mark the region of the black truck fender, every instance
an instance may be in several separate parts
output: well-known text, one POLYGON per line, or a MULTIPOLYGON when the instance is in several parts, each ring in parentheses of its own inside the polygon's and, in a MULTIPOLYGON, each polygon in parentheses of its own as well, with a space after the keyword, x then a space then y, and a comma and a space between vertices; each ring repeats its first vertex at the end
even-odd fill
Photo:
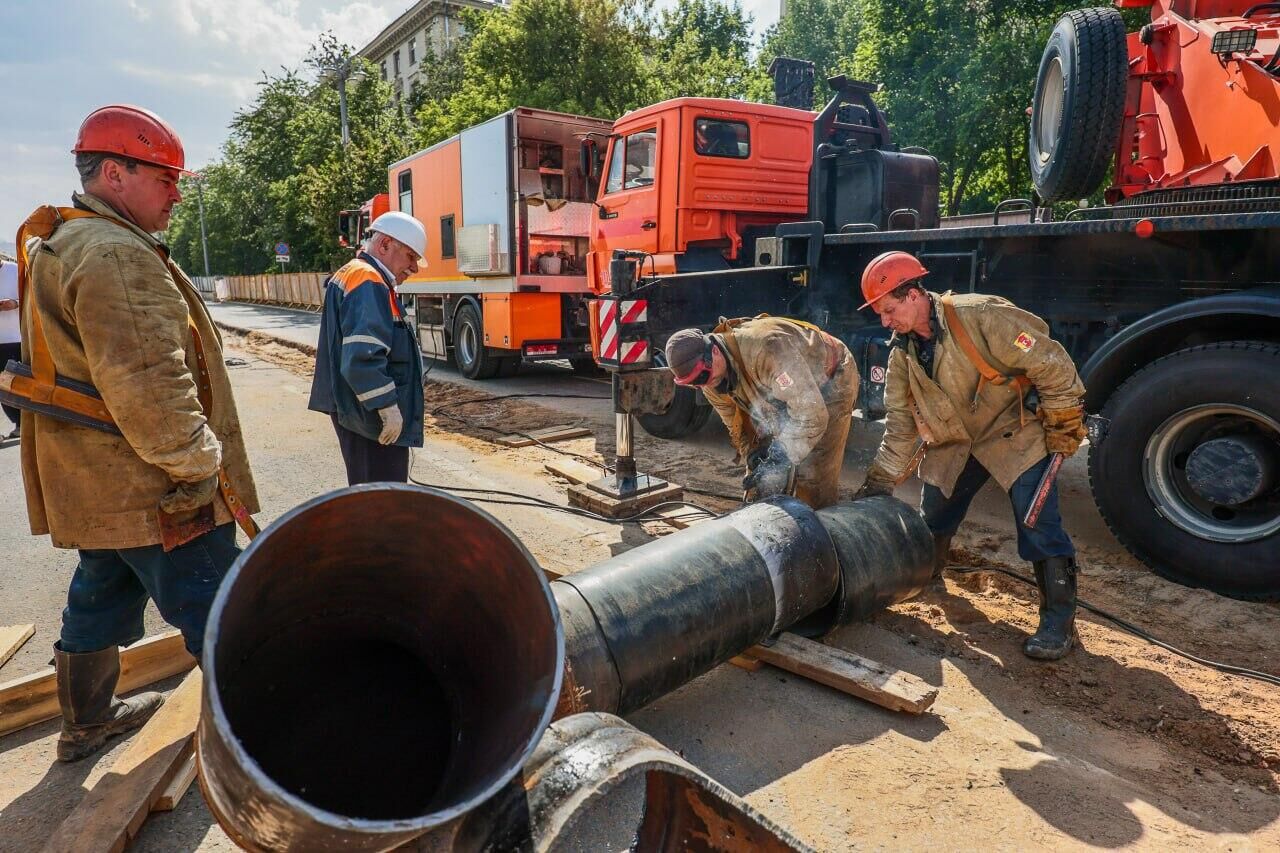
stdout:
POLYGON ((1280 342, 1280 286, 1264 286, 1243 291, 1187 301, 1158 310, 1129 325, 1101 346, 1082 367, 1081 375, 1087 389, 1085 403, 1087 412, 1099 413, 1110 397, 1127 378, 1154 360, 1189 346, 1233 340, 1260 340, 1280 342))

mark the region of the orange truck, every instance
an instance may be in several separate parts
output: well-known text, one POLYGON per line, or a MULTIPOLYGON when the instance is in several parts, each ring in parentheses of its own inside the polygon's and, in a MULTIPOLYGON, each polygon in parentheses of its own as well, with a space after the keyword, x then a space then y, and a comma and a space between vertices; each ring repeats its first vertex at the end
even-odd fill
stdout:
POLYGON ((408 212, 422 222, 428 235, 426 264, 398 290, 411 303, 424 353, 441 359, 452 355, 461 373, 479 380, 514 373, 522 360, 568 359, 575 369, 594 370, 588 323, 588 249, 597 183, 582 153, 595 150, 583 141, 608 138, 611 122, 588 117, 518 107, 388 166, 389 194, 376 196, 357 210, 343 212, 338 223, 344 244, 357 245, 370 221, 386 209, 408 212))

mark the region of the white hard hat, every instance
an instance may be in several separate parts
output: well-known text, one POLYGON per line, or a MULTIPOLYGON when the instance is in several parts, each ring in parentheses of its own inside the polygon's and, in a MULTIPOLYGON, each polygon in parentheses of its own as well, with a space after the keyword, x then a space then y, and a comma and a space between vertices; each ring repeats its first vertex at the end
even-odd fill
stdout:
POLYGON ((416 253, 419 259, 425 256, 426 248, 426 233, 422 224, 409 214, 397 211, 391 211, 378 216, 369 227, 370 232, 376 232, 392 238, 400 242, 416 253))

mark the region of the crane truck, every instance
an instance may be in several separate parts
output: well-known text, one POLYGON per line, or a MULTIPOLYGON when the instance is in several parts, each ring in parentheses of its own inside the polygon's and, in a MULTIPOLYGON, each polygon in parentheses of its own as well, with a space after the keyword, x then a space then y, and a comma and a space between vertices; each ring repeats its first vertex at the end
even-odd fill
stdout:
POLYGON ((898 146, 873 97, 876 87, 838 76, 828 81, 836 94, 822 110, 711 99, 676 99, 631 113, 616 121, 606 143, 585 138, 579 154, 587 173, 599 179, 587 267, 593 353, 614 376, 616 410, 657 436, 676 437, 698 429, 710 413, 693 392, 673 386, 660 356, 667 337, 678 329, 764 312, 810 320, 847 342, 860 364, 862 416, 881 417, 888 335, 870 310, 860 310, 859 276, 871 258, 892 248, 912 252, 929 268, 931 289, 998 294, 1043 317, 1076 361, 1086 384, 1090 434, 1088 466, 1092 496, 1111 531, 1135 556, 1167 579, 1244 599, 1280 600, 1280 128, 1280 4, 1221 0, 1119 0, 1112 6, 1073 11, 1059 18, 1044 49, 1032 100, 1028 144, 1035 194, 998 204, 987 224, 952 227, 938 215, 938 162, 924 150, 898 146), (1110 175, 1104 203, 1054 218, 1054 205, 1092 195, 1110 175), (1150 6, 1151 22, 1128 34, 1118 7, 1150 6))

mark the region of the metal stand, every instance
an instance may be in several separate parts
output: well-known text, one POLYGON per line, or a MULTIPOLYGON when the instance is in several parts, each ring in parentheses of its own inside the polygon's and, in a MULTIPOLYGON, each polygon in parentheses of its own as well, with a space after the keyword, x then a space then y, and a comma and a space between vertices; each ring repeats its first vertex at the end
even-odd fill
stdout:
POLYGON ((626 411, 618 411, 620 377, 615 372, 613 380, 615 406, 616 446, 613 472, 600 479, 569 487, 568 498, 570 505, 612 517, 629 516, 661 503, 678 500, 683 496, 683 487, 654 476, 637 472, 634 456, 634 417, 626 411))
POLYGON ((622 500, 664 488, 669 485, 667 481, 647 474, 638 474, 633 453, 633 439, 634 419, 629 413, 616 413, 616 449, 614 473, 598 480, 586 484, 587 487, 616 500, 622 500))

